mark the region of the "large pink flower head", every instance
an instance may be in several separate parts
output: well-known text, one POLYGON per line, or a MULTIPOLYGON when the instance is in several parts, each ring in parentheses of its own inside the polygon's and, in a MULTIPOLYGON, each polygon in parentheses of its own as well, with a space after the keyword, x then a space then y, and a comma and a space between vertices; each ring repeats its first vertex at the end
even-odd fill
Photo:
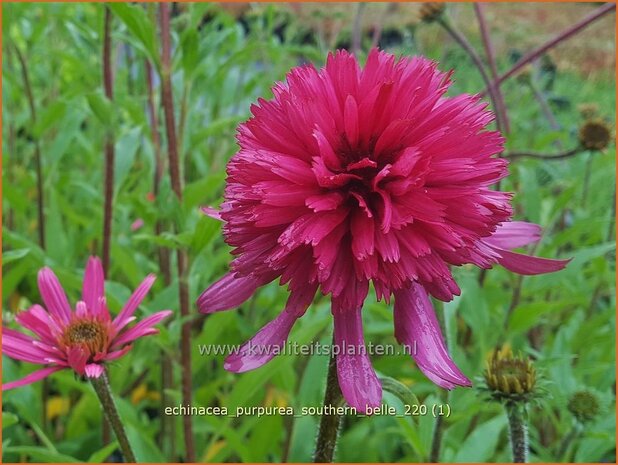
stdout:
POLYGON ((329 55, 323 70, 308 65, 292 69, 285 82, 274 85, 272 100, 261 99, 251 109, 253 117, 238 128, 239 152, 229 161, 225 200, 219 212, 207 208, 205 213, 223 220, 225 240, 234 249, 230 272, 206 290, 197 301, 202 312, 209 313, 239 306, 259 287, 280 277, 280 284, 288 284, 290 295, 285 309, 226 362, 227 369, 238 372, 256 368, 271 359, 275 351, 251 350, 256 346, 283 346, 294 322, 307 310, 317 290, 331 296, 335 343, 340 347, 353 346, 356 350, 339 350, 337 361, 339 384, 348 403, 362 411, 381 402, 381 386, 364 350, 361 309, 371 282, 379 300, 394 297, 395 336, 399 342, 417 348, 413 355, 420 369, 433 381, 446 389, 471 384, 448 355, 428 294, 447 302, 460 292, 449 267, 470 264, 489 269, 496 262, 517 273, 534 274, 560 270, 567 262, 526 256, 508 250, 540 239, 540 228, 529 223, 511 222, 511 193, 490 190, 490 186, 507 175, 507 161, 494 156, 502 150, 503 139, 498 132, 485 130, 493 117, 475 95, 446 96, 451 76, 437 70, 437 64, 421 57, 396 59, 392 54, 372 50, 363 69, 354 56, 342 50, 329 55))
POLYGON ((168 310, 154 313, 131 327, 127 326, 137 318, 133 315, 155 281, 154 275, 148 275, 131 296, 117 316, 113 320, 108 310, 104 293, 104 275, 100 260, 92 256, 87 263, 83 284, 82 298, 72 311, 65 293, 52 269, 44 268, 38 273, 38 286, 46 308, 36 305, 16 315, 16 321, 34 334, 34 337, 6 328, 2 330, 2 353, 17 360, 47 366, 19 380, 2 385, 2 391, 32 383, 62 369, 72 369, 79 375, 90 377, 100 377, 104 371, 104 363, 118 359, 129 351, 133 342, 140 337, 158 333, 154 326, 172 313, 168 310))

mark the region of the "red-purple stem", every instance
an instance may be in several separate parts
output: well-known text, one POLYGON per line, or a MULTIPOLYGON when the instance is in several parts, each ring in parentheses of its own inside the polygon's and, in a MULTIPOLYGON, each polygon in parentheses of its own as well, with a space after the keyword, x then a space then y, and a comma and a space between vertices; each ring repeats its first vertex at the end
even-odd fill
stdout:
MULTIPOLYGON (((529 52, 516 62, 510 70, 500 76, 493 82, 494 86, 499 86, 507 79, 511 77, 527 64, 536 60, 546 52, 561 42, 569 38, 582 30, 595 21, 607 14, 615 10, 615 3, 606 3, 592 12, 580 21, 571 26, 540 46, 529 52)), ((490 85, 480 94, 484 95, 490 91, 490 85)))
MULTIPOLYGON (((44 191, 41 152, 38 137, 33 135, 37 185, 38 228, 39 244, 42 249, 46 249, 45 234, 44 196, 44 191)), ((14 49, 20 63, 24 87, 30 112, 31 124, 31 128, 34 128, 37 119, 35 102, 29 75, 28 64, 25 58, 18 47, 14 44, 14 49)))
POLYGON ((499 109, 498 101, 495 90, 487 73, 483 61, 474 48, 460 31, 456 29, 449 19, 443 16, 437 21, 462 48, 469 56, 478 70, 483 80, 488 85, 490 100, 495 111, 496 123, 497 129, 501 132, 505 131, 501 113, 498 111, 499 109))
MULTIPOLYGON (((164 171, 164 162, 159 133, 159 124, 156 109, 154 102, 154 89, 152 75, 153 71, 149 60, 145 59, 145 67, 148 95, 148 110, 151 128, 151 134, 155 157, 155 170, 153 182, 153 192, 156 200, 160 190, 160 184, 164 171)), ((163 407, 168 406, 171 402, 168 393, 173 386, 172 363, 169 355, 162 353, 161 370, 161 396, 163 403, 163 407)), ((175 457, 175 419, 164 414, 161 421, 161 430, 160 441, 166 441, 169 439, 171 457, 175 457)), ((165 247, 158 247, 158 257, 159 267, 163 276, 164 286, 169 286, 172 280, 169 249, 165 247)), ((158 236, 165 230, 162 220, 157 220, 155 227, 155 234, 158 236)))
MULTIPOLYGON (((480 3, 474 3, 474 7, 477 18, 478 19, 481 36, 487 59, 491 76, 494 81, 498 78, 498 75, 493 46, 485 18, 484 9, 484 5, 480 3)), ((504 126, 504 130, 507 135, 510 131, 510 123, 508 118, 507 109, 504 98, 499 86, 494 86, 494 90, 496 98, 496 111, 500 113, 502 122, 504 126)))
MULTIPOLYGON (((169 5, 165 3, 160 3, 160 21, 162 50, 161 57, 162 102, 164 107, 165 123, 168 146, 169 168, 172 188, 180 202, 182 199, 182 184, 176 134, 171 76, 171 51, 170 16, 169 5)), ((192 389, 191 366, 191 323, 187 321, 182 325, 180 346, 182 371, 182 402, 186 405, 191 404, 192 389)), ((182 318, 186 318, 190 312, 188 283, 187 278, 188 258, 185 250, 178 248, 177 253, 177 267, 179 282, 179 293, 180 313, 182 318)), ((190 416, 183 416, 183 422, 186 462, 195 462, 196 457, 194 448, 192 420, 190 416)))
MULTIPOLYGON (((113 207, 114 163, 115 152, 114 151, 114 137, 112 129, 108 127, 106 130, 104 146, 104 163, 105 167, 104 180, 104 206, 103 229, 102 264, 104 276, 108 277, 110 262, 113 207)), ((112 17, 111 10, 106 5, 104 20, 104 33, 102 59, 102 68, 104 92, 107 99, 111 102, 113 99, 113 76, 111 60, 112 49, 111 38, 111 25, 112 17)), ((104 420, 102 430, 102 438, 103 444, 109 444, 111 437, 110 424, 104 420)))
MULTIPOLYGON (((114 138, 111 128, 106 128, 105 143, 105 176, 104 199, 103 240, 102 263, 105 276, 107 276, 109 270, 110 260, 112 225, 113 195, 114 171, 114 138)), ((102 60, 103 72, 103 82, 105 95, 109 101, 113 101, 113 78, 111 60, 111 12, 109 8, 105 7, 104 31, 103 54, 102 60)))

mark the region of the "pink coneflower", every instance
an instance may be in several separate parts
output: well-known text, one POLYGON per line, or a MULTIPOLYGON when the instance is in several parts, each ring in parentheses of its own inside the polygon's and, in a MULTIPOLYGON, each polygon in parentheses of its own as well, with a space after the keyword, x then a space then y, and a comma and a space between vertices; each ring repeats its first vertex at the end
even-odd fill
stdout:
MULTIPOLYGON (((490 190, 490 186, 507 175, 507 161, 493 156, 502 150, 503 139, 498 132, 484 130, 493 117, 475 95, 445 96, 451 76, 438 71, 435 63, 421 57, 396 59, 392 54, 372 50, 362 70, 354 56, 342 50, 330 55, 321 71, 309 65, 292 69, 285 82, 275 84, 273 100, 260 99, 251 109, 253 117, 238 128, 239 152, 229 161, 225 199, 220 212, 208 208, 204 212, 223 221, 226 242, 234 248, 231 271, 207 289, 197 301, 201 312, 210 313, 239 306, 261 286, 280 277, 280 285, 288 284, 290 295, 285 309, 237 353, 226 358, 226 368, 237 373, 256 368, 270 360, 276 351, 252 350, 253 346, 283 346, 295 321, 304 314, 318 290, 331 296, 335 344, 364 348, 361 309, 371 281, 379 300, 394 297, 395 338, 416 348, 415 359, 420 369, 434 382, 447 389, 471 384, 448 354, 428 295, 447 302, 460 292, 449 268, 467 263, 490 269, 496 262, 517 273, 536 274, 561 270, 568 261, 530 257, 509 250, 540 239, 540 227, 525 222, 511 222, 511 193, 490 190)), ((381 402, 381 386, 365 351, 340 352, 337 359, 338 382, 348 403, 362 411, 381 402)))
POLYGON ((38 285, 46 309, 36 304, 28 310, 18 314, 15 321, 33 333, 34 337, 4 327, 2 333, 2 353, 17 360, 47 366, 19 380, 2 385, 2 390, 23 386, 40 380, 57 371, 64 369, 73 369, 77 374, 92 378, 99 378, 105 370, 104 363, 118 359, 131 350, 131 343, 140 337, 158 333, 153 326, 171 314, 169 310, 154 313, 131 327, 126 326, 137 318, 133 315, 154 282, 155 275, 148 275, 131 296, 118 315, 112 320, 105 301, 103 269, 99 258, 91 257, 88 261, 84 277, 82 298, 72 311, 64 291, 53 271, 47 267, 40 270, 38 277, 38 285))

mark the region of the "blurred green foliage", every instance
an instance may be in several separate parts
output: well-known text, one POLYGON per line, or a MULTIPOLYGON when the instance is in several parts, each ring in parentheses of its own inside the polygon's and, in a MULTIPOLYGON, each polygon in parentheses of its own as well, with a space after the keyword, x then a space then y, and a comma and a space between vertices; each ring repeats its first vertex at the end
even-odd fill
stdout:
MULTIPOLYGON (((283 7, 261 4, 244 13, 242 23, 213 4, 186 4, 173 8, 173 78, 182 164, 186 183, 183 204, 178 205, 165 176, 159 196, 153 201, 154 153, 148 116, 145 59, 158 66, 158 25, 154 6, 112 4, 115 90, 113 104, 103 97, 101 79, 103 4, 4 4, 3 8, 3 323, 14 328, 13 313, 39 301, 35 272, 44 265, 52 266, 74 302, 79 294, 86 256, 100 253, 103 203, 103 144, 106 127, 113 127, 116 140, 115 189, 111 270, 106 287, 111 310, 116 312, 145 274, 158 271, 157 246, 189 250, 191 300, 226 269, 230 251, 222 241, 219 224, 198 212, 201 205, 219 205, 225 178, 225 164, 235 150, 234 127, 248 117, 250 105, 260 96, 269 97, 271 85, 295 65, 309 60, 321 66, 328 52, 326 41, 283 7), (40 142, 43 161, 47 251, 37 244, 35 140, 40 142), (38 114, 35 124, 31 119, 15 47, 25 56, 38 114), (179 218, 184 226, 180 233, 154 234, 154 223, 179 218), (146 225, 132 232, 131 224, 140 217, 146 225)), ((548 386, 548 396, 529 410, 532 461, 615 461, 615 286, 614 234, 615 146, 603 153, 587 152, 555 163, 523 158, 513 163, 503 188, 515 192, 516 219, 534 221, 546 229, 536 254, 549 257, 574 257, 565 272, 523 279, 519 298, 513 297, 520 278, 498 267, 488 273, 481 288, 478 269, 464 267, 455 271, 463 296, 443 306, 448 339, 455 361, 469 377, 481 376, 488 353, 499 343, 508 342, 516 350, 531 355, 548 386), (592 390, 602 399, 599 415, 584 427, 559 457, 562 439, 577 426, 567 407, 569 395, 580 389, 592 390)), ((289 405, 298 408, 322 403, 327 357, 279 357, 257 371, 237 376, 223 370, 222 358, 200 356, 197 344, 242 343, 279 312, 287 298, 285 290, 272 283, 239 310, 212 315, 195 325, 193 362, 194 406, 289 405)), ((101 461, 116 449, 116 444, 101 445, 101 413, 91 387, 67 371, 52 375, 47 409, 42 403, 41 383, 3 393, 3 461, 101 461)), ((174 438, 159 436, 162 414, 160 353, 167 352, 174 362, 174 388, 169 394, 180 403, 178 347, 181 320, 176 317, 158 336, 140 340, 128 355, 111 366, 111 382, 139 461, 156 462, 183 458, 180 418, 174 438)), ((557 71, 550 80, 545 70, 536 67, 532 77, 553 110, 561 129, 552 131, 529 85, 514 78, 503 85, 512 125, 507 148, 550 153, 574 146, 581 118, 576 107, 583 103, 595 103, 602 118, 614 114, 616 84, 610 79, 586 80, 573 71, 557 71)), ((453 462, 510 461, 505 415, 500 406, 484 399, 476 389, 457 389, 446 396, 420 373, 408 356, 372 357, 377 371, 408 386, 421 403, 449 403, 453 414, 445 420, 441 460, 453 462)), ((208 416, 193 418, 199 461, 310 461, 318 418, 270 416, 233 418, 208 416)), ((436 419, 429 415, 413 418, 345 417, 337 453, 338 461, 426 461, 429 455, 436 419)), ((480 91, 480 78, 463 52, 448 40, 425 42, 417 40, 414 28, 406 28, 389 50, 399 54, 424 54, 455 70, 452 93, 480 91)), ((331 324, 327 299, 319 299, 293 329, 292 341, 329 343, 331 324)), ((394 345, 391 308, 369 297, 364 310, 366 341, 394 345)), ((160 279, 140 310, 144 315, 167 307, 177 311, 177 280, 166 287, 160 279)), ((3 380, 11 381, 31 372, 33 367, 3 357, 3 380)), ((388 392, 383 401, 402 410, 401 399, 388 392)), ((155 103, 161 120, 159 81, 155 79, 155 103)), ((499 56, 499 69, 510 66, 510 56, 499 56)), ((470 40, 481 50, 478 36, 470 40)))

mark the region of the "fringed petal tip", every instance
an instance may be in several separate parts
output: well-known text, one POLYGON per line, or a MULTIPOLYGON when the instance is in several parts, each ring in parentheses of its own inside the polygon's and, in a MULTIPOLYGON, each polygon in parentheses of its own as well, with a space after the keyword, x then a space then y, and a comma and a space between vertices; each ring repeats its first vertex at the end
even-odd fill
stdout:
POLYGON ((447 351, 443 336, 432 305, 424 288, 419 283, 411 283, 409 288, 400 290, 395 292, 395 304, 394 308, 395 332, 397 340, 404 345, 413 349, 411 354, 420 370, 433 382, 443 388, 450 390, 458 386, 471 387, 471 382, 455 364, 447 351))
POLYGON ((252 338, 240 347, 237 352, 230 354, 224 362, 224 368, 229 371, 239 373, 259 368, 280 353, 286 342, 294 324, 305 312, 313 300, 317 288, 317 284, 306 287, 298 291, 292 291, 284 309, 275 319, 268 323, 252 338))
POLYGON ((209 217, 219 221, 224 221, 222 217, 221 216, 221 210, 219 210, 213 207, 209 206, 202 206, 200 209, 202 213, 209 217))
POLYGON ((382 387, 372 365, 364 345, 363 331, 360 310, 343 311, 334 309, 333 313, 335 325, 334 336, 339 350, 336 358, 338 382, 345 400, 350 406, 363 413, 367 413, 368 409, 380 406, 382 398, 382 387), (347 350, 352 347, 356 348, 352 351, 347 350))
POLYGON ((565 268, 572 258, 566 259, 552 259, 527 255, 502 249, 496 249, 500 256, 498 263, 510 271, 523 275, 534 275, 550 273, 559 271, 565 268))

